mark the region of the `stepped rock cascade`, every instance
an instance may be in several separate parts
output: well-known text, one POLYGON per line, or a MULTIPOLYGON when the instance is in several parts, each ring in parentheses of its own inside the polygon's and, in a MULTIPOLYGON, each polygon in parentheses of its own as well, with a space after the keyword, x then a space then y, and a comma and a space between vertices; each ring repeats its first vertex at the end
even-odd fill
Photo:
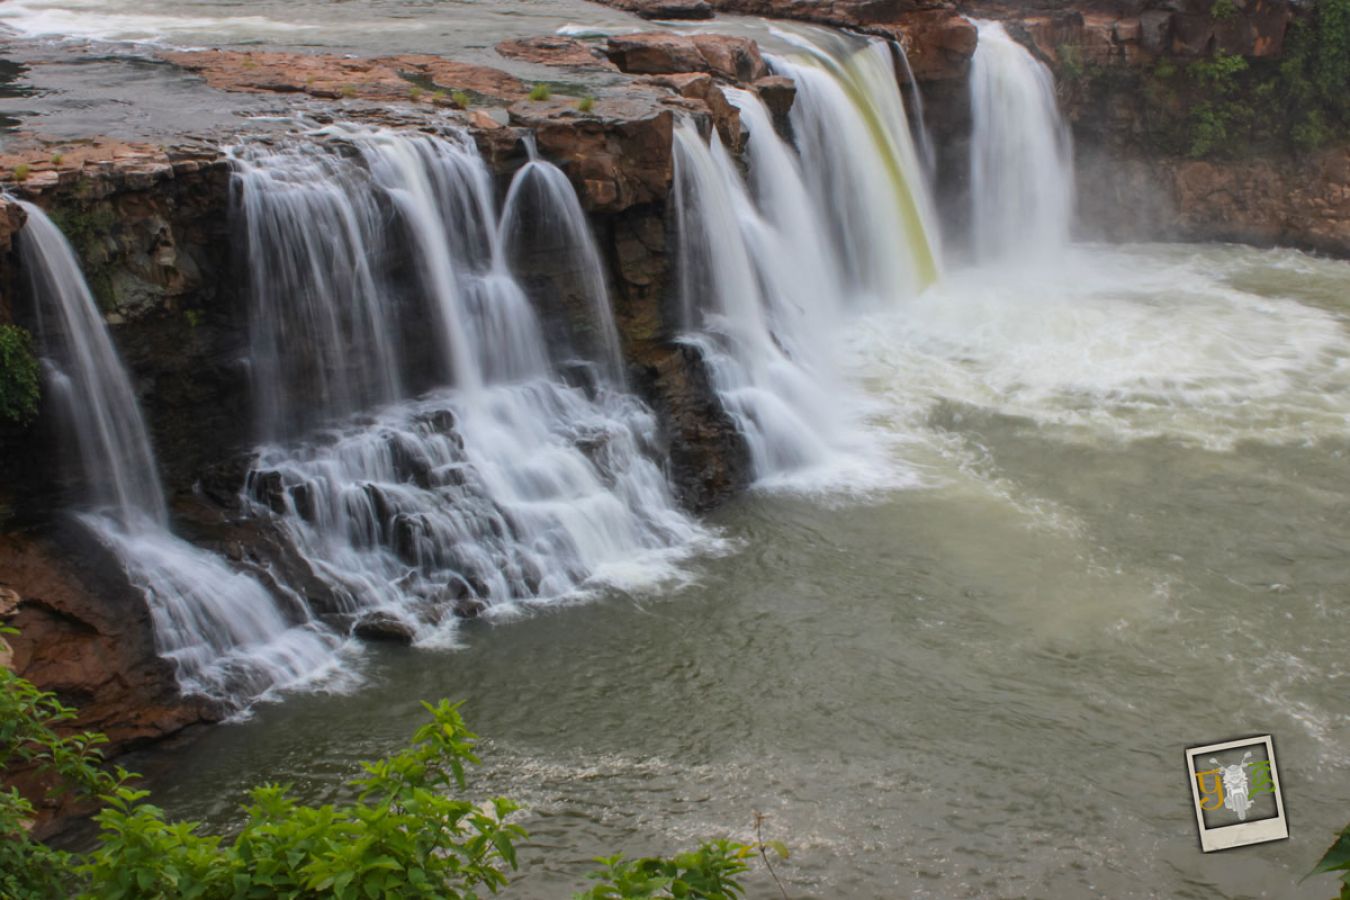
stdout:
POLYGON ((837 376, 830 337, 843 317, 898 310, 937 278, 937 232, 926 178, 911 135, 888 42, 844 40, 829 48, 794 35, 783 35, 804 50, 799 59, 772 58, 773 67, 796 81, 799 95, 791 113, 796 148, 780 139, 760 98, 745 90, 725 89, 749 134, 746 181, 716 134, 706 143, 691 123, 676 130, 676 213, 680 252, 681 307, 691 342, 699 345, 723 403, 746 438, 759 484, 807 487, 864 487, 890 481, 874 435, 864 424, 866 403, 837 376))
MULTIPOLYGON (((658 463, 656 419, 644 405, 621 390, 609 340, 598 341, 605 376, 580 386, 566 383, 549 357, 538 316, 507 262, 512 213, 497 221, 488 170, 467 137, 336 130, 329 134, 353 145, 357 156, 334 154, 333 166, 362 169, 341 175, 337 182, 365 194, 351 202, 392 210, 392 218, 356 235, 365 257, 379 261, 385 230, 392 231, 406 255, 382 260, 382 268, 407 268, 414 283, 403 286, 407 316, 437 323, 445 386, 349 417, 302 439, 263 445, 247 481, 246 496, 257 514, 277 516, 292 548, 330 595, 332 608, 356 616, 379 615, 422 643, 451 643, 454 635, 452 611, 464 617, 577 596, 607 584, 635 588, 671 577, 675 561, 714 540, 677 507, 658 463)), ((576 225, 567 239, 581 254, 572 267, 589 274, 599 334, 613 328, 593 246, 585 240, 574 197, 563 199, 550 164, 537 159, 518 174, 512 204, 529 194, 536 215, 576 225)), ((305 260, 256 278, 308 277, 318 262, 305 260)), ((322 296, 312 283, 306 293, 342 304, 354 295, 346 289, 322 296)), ((241 204, 243 215, 271 215, 267 202, 241 204)), ((247 226, 267 230, 290 226, 290 219, 247 226)), ((270 188, 262 181, 243 181, 244 191, 270 188)), ((312 251, 325 260, 331 252, 315 243, 312 251)), ((323 204, 324 191, 309 194, 323 204)), ((379 270, 375 283, 391 279, 379 270)))
POLYGON ((22 262, 38 302, 38 320, 48 384, 77 444, 91 506, 77 518, 119 557, 131 583, 143 592, 153 617, 157 650, 174 663, 181 689, 231 703, 246 702, 274 688, 295 687, 331 672, 337 639, 310 621, 304 604, 288 604, 284 609, 253 576, 233 569, 221 559, 172 535, 150 440, 124 365, 118 356, 68 243, 40 207, 22 202, 28 218, 20 239, 22 262))
POLYGON ((1001 22, 978 22, 979 41, 973 58, 970 85, 973 121, 970 169, 973 244, 976 260, 1045 258, 1068 242, 1073 213, 1074 197, 1071 135, 1058 109, 1053 76, 1047 67, 1009 36, 1001 22))

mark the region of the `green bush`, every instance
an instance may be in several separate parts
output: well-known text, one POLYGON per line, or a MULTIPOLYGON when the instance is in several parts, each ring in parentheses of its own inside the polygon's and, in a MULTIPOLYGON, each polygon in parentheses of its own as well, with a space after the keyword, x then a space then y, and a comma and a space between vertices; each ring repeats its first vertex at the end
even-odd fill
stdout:
POLYGON ((551 91, 548 84, 535 84, 529 93, 528 98, 533 101, 544 101, 550 99, 551 95, 551 91))
MULTIPOLYGON (((1147 71, 1138 72, 1136 83, 1128 88, 1110 85, 1089 68, 1086 78, 1099 93, 1127 89, 1140 91, 1145 101, 1145 125, 1150 143, 1160 151, 1200 157, 1239 157, 1247 153, 1307 152, 1350 137, 1350 12, 1350 0, 1320 0, 1295 18, 1286 35, 1284 51, 1280 60, 1248 59, 1221 51, 1183 66, 1165 57, 1147 71)), ((1222 0, 1210 8, 1217 19, 1232 15, 1222 0)))
POLYGON ((265 785, 252 790, 245 824, 232 843, 199 833, 198 823, 167 823, 161 810, 145 802, 147 792, 120 785, 109 795, 109 805, 95 817, 100 826, 99 846, 77 870, 97 898, 185 897, 206 898, 323 897, 474 897, 479 887, 494 893, 507 883, 506 868, 516 868, 515 841, 525 836, 523 829, 504 820, 519 807, 502 797, 481 805, 454 795, 465 789, 465 766, 480 762, 474 751, 476 737, 466 726, 456 706, 444 700, 438 706, 424 705, 434 720, 417 731, 410 748, 385 759, 363 764, 364 775, 348 783, 357 794, 354 802, 313 807, 297 804, 284 785, 265 785))
MULTIPOLYGON (((41 777, 53 779, 57 786, 50 795, 73 791, 86 799, 121 787, 117 779, 99 768, 100 757, 97 748, 107 738, 93 733, 60 736, 55 727, 74 718, 76 712, 5 667, 0 665, 0 770, 8 772, 27 770, 41 777)), ((34 806, 12 787, 0 790, 0 896, 20 898, 62 898, 70 896, 76 880, 70 856, 31 839, 26 824, 34 818, 34 806)), ((0 625, 0 638, 16 632, 0 625)))
POLYGON ((1350 824, 1340 832, 1338 838, 1326 852, 1315 868, 1306 875, 1304 879, 1319 874, 1326 873, 1341 872, 1340 877, 1342 884, 1339 896, 1340 900, 1350 900, 1350 824))
MULTIPOLYGON (((479 764, 476 735, 469 731, 455 703, 423 704, 433 720, 416 731, 409 748, 384 759, 362 764, 362 775, 347 782, 354 801, 313 807, 297 803, 283 784, 252 789, 244 825, 232 841, 201 833, 199 822, 168 823, 162 810, 145 801, 149 793, 129 786, 134 776, 119 768, 114 775, 100 768, 101 734, 59 736, 54 728, 76 713, 8 670, 0 667, 0 765, 36 768, 50 774, 61 787, 102 800, 97 848, 81 859, 31 840, 24 824, 33 818, 33 806, 13 789, 0 792, 0 897, 33 898, 79 897, 83 900, 227 900, 274 898, 473 898, 502 889, 517 866, 516 843, 527 836, 521 827, 506 821, 519 807, 501 796, 482 803, 464 799, 467 766, 479 764)), ((599 859, 604 869, 591 875, 596 885, 576 897, 588 900, 677 897, 692 900, 727 900, 744 895, 738 879, 756 852, 768 863, 766 847, 786 856, 780 844, 742 844, 719 839, 673 858, 599 859)))
POLYGON ((629 898, 653 898, 657 897, 706 898, 713 900, 743 896, 745 890, 735 877, 749 870, 747 861, 756 851, 753 847, 724 840, 704 844, 699 850, 679 855, 671 859, 654 857, 626 860, 620 855, 596 860, 606 867, 590 877, 599 882, 588 891, 574 895, 573 900, 625 900, 629 898))
POLYGON ((21 426, 29 423, 36 416, 40 394, 40 366, 34 354, 31 336, 25 329, 12 325, 0 325, 0 420, 21 426))

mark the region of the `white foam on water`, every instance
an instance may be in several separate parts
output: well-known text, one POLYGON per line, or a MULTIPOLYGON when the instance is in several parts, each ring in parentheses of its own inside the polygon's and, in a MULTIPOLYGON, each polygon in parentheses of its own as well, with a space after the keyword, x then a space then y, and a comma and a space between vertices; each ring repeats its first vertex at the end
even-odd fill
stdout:
POLYGON ((157 43, 188 35, 213 35, 227 41, 231 35, 242 37, 260 33, 280 36, 317 30, 320 26, 284 21, 256 15, 226 16, 196 16, 165 13, 149 14, 138 11, 144 7, 105 0, 9 0, 0 10, 0 22, 22 35, 31 38, 69 38, 115 42, 157 43))
POLYGON ((1143 248, 1076 246, 1065 251, 1054 267, 986 267, 955 273, 897 314, 859 328, 853 333, 856 376, 875 386, 904 428, 919 428, 939 400, 1033 421, 1068 439, 1088 441, 1170 438, 1217 450, 1230 449, 1239 442, 1302 443, 1345 434, 1350 426, 1350 352, 1343 316, 1287 298, 1257 294, 1232 286, 1220 252, 1203 247, 1182 255, 1143 248))

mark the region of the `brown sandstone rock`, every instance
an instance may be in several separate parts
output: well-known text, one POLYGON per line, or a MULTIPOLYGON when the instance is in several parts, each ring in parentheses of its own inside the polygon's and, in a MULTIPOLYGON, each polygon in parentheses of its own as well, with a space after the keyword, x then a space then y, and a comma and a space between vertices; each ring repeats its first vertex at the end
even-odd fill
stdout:
POLYGON ((23 226, 26 217, 22 209, 15 203, 0 195, 0 253, 5 253, 11 250, 13 237, 23 226))
POLYGON ((965 78, 978 40, 977 29, 970 20, 949 10, 938 9, 911 13, 898 19, 898 24, 876 29, 903 42, 914 78, 921 82, 965 78))
POLYGON ((138 742, 165 736, 197 722, 219 720, 221 711, 199 698, 184 698, 178 691, 171 665, 156 655, 147 607, 139 595, 92 541, 79 536, 60 547, 50 541, 11 535, 0 536, 0 580, 7 592, 19 598, 4 618, 20 632, 10 639, 13 671, 79 709, 71 730, 97 729, 110 737, 108 752, 114 754, 138 742), (80 556, 72 555, 75 541, 82 544, 80 556))
POLYGON ((605 52, 619 69, 629 74, 672 74, 694 72, 709 72, 732 81, 751 81, 769 74, 756 42, 748 39, 721 35, 681 35, 657 32, 645 32, 609 38, 605 52))
POLYGON ((675 74, 650 76, 640 80, 644 83, 658 85, 673 91, 683 97, 699 101, 708 109, 724 143, 734 148, 740 145, 739 111, 729 103, 721 89, 708 73, 679 73, 675 74))
POLYGON ((578 188, 584 207, 593 212, 614 212, 636 204, 665 200, 673 175, 672 142, 674 115, 665 92, 635 85, 614 96, 601 95, 588 113, 580 113, 572 100, 564 98, 514 103, 508 110, 512 124, 533 131, 541 154, 560 166, 578 188))
POLYGON ((708 71, 708 65, 691 38, 687 36, 656 32, 647 32, 630 35, 609 37, 605 51, 610 60, 622 71, 634 74, 661 74, 708 71))
POLYGON ((713 18, 713 7, 705 0, 601 0, 610 6, 633 13, 644 19, 681 20, 694 20, 713 18))
POLYGON ((751 86, 769 111, 780 134, 791 133, 789 115, 796 96, 797 87, 791 79, 781 76, 768 76, 754 81, 751 86))
POLYGON ((614 70, 615 66, 590 44, 571 38, 553 35, 508 40, 498 43, 495 48, 501 56, 538 64, 573 68, 614 70))
POLYGON ((164 53, 163 59, 202 75, 210 86, 221 90, 260 93, 301 93, 324 99, 346 99, 395 100, 450 104, 449 99, 418 88, 410 79, 428 80, 445 92, 464 91, 508 103, 529 93, 524 83, 511 75, 489 67, 459 63, 433 55, 417 54, 372 58, 355 58, 330 54, 310 54, 289 52, 209 50, 164 53))
POLYGON ((713 73, 738 82, 749 82, 768 75, 769 71, 756 42, 748 39, 723 35, 697 34, 692 37, 693 42, 713 73))

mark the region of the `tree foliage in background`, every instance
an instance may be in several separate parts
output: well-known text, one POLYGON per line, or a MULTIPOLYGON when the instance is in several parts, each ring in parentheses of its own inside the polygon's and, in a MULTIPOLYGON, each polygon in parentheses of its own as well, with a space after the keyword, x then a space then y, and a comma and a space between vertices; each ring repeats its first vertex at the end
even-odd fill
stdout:
POLYGON ((31 337, 26 330, 15 325, 3 324, 0 328, 0 421, 23 426, 36 416, 40 392, 40 373, 39 364, 34 354, 31 337))
MULTIPOLYGON (((433 719, 414 734, 410 748, 375 762, 362 763, 362 774, 346 783, 354 801, 313 807, 296 802, 285 785, 265 785, 252 789, 244 826, 232 841, 204 833, 197 822, 169 823, 161 809, 147 802, 148 792, 130 787, 131 773, 103 771, 98 746, 107 740, 97 733, 61 737, 54 728, 76 713, 6 668, 0 666, 0 761, 8 772, 23 766, 45 772, 59 785, 106 804, 94 818, 100 827, 97 847, 83 859, 32 840, 25 826, 35 814, 32 805, 13 788, 0 792, 0 897, 105 900, 259 900, 266 898, 474 898, 501 890, 517 865, 516 843, 527 835, 520 826, 506 822, 518 805, 500 796, 479 804, 464 798, 467 765, 477 765, 476 735, 469 731, 455 703, 423 704, 433 719)), ((747 860, 765 847, 721 840, 673 858, 599 859, 605 868, 592 876, 598 883, 579 897, 588 900, 673 897, 694 900, 727 900, 744 895, 736 877, 748 869, 747 860)))

